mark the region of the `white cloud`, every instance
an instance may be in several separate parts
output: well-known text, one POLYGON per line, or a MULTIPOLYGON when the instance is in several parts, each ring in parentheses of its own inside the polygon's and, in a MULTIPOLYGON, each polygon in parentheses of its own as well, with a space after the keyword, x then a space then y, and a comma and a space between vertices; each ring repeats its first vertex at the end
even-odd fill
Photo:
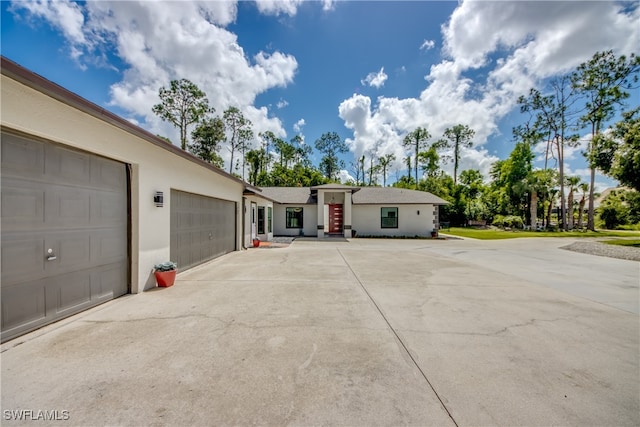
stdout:
POLYGON ((367 75, 362 81, 361 79, 361 84, 366 85, 373 87, 379 88, 383 86, 388 77, 384 72, 384 66, 377 72, 372 72, 367 75))
MULTIPOLYGON (((342 102, 339 107, 339 115, 354 135, 346 140, 355 156, 383 149, 387 152, 394 152, 399 160, 407 153, 400 147, 403 136, 418 126, 427 127, 434 139, 439 139, 446 128, 459 123, 468 125, 475 130, 474 149, 463 151, 461 169, 471 168, 478 169, 486 176, 491 162, 497 159, 483 148, 488 137, 497 133, 500 121, 517 106, 518 96, 527 94, 531 87, 542 88, 544 79, 573 69, 580 63, 587 60, 597 51, 612 49, 619 54, 635 52, 640 42, 640 7, 624 13, 619 4, 604 2, 573 2, 503 2, 465 1, 460 3, 442 29, 445 58, 430 68, 424 90, 414 98, 392 98, 380 97, 373 101, 368 97, 356 94, 342 102), (474 82, 468 75, 480 70, 485 77, 474 82)), ((567 150, 565 155, 568 159, 579 158, 580 147, 567 150)))
POLYGON ((9 8, 14 11, 20 8, 24 8, 35 17, 43 18, 50 22, 53 26, 59 29, 70 42, 76 44, 78 43, 83 44, 87 42, 83 31, 84 20, 84 16, 79 5, 69 1, 57 1, 53 2, 40 0, 26 2, 14 3, 9 8))
POLYGON ((269 117, 267 108, 258 108, 254 106, 256 96, 274 87, 284 87, 292 82, 298 66, 295 57, 278 51, 269 53, 259 52, 251 58, 246 55, 235 34, 223 28, 236 20, 237 6, 235 2, 202 1, 198 2, 155 2, 141 1, 87 2, 84 6, 63 1, 50 3, 19 2, 15 4, 14 10, 26 9, 34 17, 44 18, 56 27, 61 28, 71 47, 71 54, 78 58, 81 51, 87 56, 109 51, 118 56, 125 65, 121 80, 110 87, 110 104, 125 110, 150 131, 170 137, 174 142, 178 141, 177 131, 166 123, 159 120, 151 111, 152 106, 159 102, 158 93, 160 87, 169 85, 170 80, 185 78, 191 80, 207 94, 210 103, 220 115, 228 106, 236 106, 253 122, 254 128, 261 131, 272 130, 277 136, 285 136, 286 132, 278 118, 269 117))
POLYGON ((322 0, 323 8, 321 9, 326 12, 331 11, 335 9, 335 0, 322 0))
POLYGON ((305 125, 306 123, 304 119, 305 118, 300 118, 293 126, 293 128, 296 133, 300 133, 305 125))
POLYGON ((291 16, 296 16, 298 6, 302 4, 303 0, 255 0, 256 5, 259 11, 264 14, 269 15, 279 15, 283 14, 291 16))
POLYGON ((276 105, 277 108, 280 109, 281 109, 289 105, 288 101, 284 100, 285 99, 280 99, 276 105))
MULTIPOLYGON (((474 149, 462 148, 460 158, 458 169, 458 175, 462 170, 475 169, 479 170, 482 175, 485 182, 490 181, 490 172, 492 164, 500 158, 493 155, 489 154, 485 148, 478 147, 474 149)), ((452 176, 454 167, 452 162, 448 162, 443 169, 452 176)), ((452 157, 453 153, 450 152, 443 153, 452 157)))
POLYGON ((343 169, 344 170, 340 170, 338 174, 338 178, 339 182, 343 183, 350 182, 354 182, 355 184, 355 179, 348 171, 343 169))
POLYGON ((420 47, 421 50, 429 50, 434 48, 435 46, 435 41, 433 40, 424 40, 424 41, 420 47))

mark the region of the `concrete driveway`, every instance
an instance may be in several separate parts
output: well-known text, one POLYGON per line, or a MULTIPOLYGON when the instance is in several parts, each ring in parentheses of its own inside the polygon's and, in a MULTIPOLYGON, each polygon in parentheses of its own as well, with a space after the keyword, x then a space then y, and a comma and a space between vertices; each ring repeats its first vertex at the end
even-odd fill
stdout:
POLYGON ((474 425, 640 425, 640 329, 638 312, 640 263, 573 253, 558 248, 572 242, 566 238, 484 242, 469 240, 381 240, 355 239, 348 241, 296 241, 287 248, 263 248, 234 253, 181 274, 175 286, 117 300, 2 346, 2 425, 365 425, 474 425), (14 421, 16 417, 36 418, 53 415, 68 421, 14 421))

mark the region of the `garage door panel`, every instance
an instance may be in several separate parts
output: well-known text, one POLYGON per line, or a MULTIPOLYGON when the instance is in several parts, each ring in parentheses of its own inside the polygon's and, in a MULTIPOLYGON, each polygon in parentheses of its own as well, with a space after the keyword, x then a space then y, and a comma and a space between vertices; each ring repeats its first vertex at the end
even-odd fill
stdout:
POLYGON ((15 284, 25 280, 34 280, 43 277, 45 268, 44 247, 44 240, 34 236, 13 236, 3 235, 1 248, 2 266, 2 287, 15 284))
POLYGON ((211 259, 215 254, 215 230, 211 229, 208 229, 201 232, 200 239, 202 243, 201 249, 203 258, 211 259))
POLYGON ((123 172, 126 165, 97 157, 92 157, 91 161, 92 163, 91 167, 92 177, 91 181, 94 187, 98 189, 117 191, 120 191, 126 187, 126 174, 123 172))
POLYGON ((85 185, 90 185, 91 181, 91 154, 66 149, 52 144, 45 144, 45 175, 59 184, 85 185))
POLYGON ((2 134, 2 144, 1 151, 2 159, 1 163, 3 171, 11 172, 11 176, 19 176, 31 178, 35 176, 42 176, 44 173, 44 144, 40 142, 28 140, 17 136, 6 134, 2 134))
POLYGON ((108 192, 104 191, 93 192, 90 197, 90 204, 91 208, 89 222, 91 226, 107 227, 122 226, 126 226, 126 217, 123 217, 122 212, 127 210, 126 200, 121 197, 121 193, 108 192))
POLYGON ((91 304, 91 270, 87 269, 57 276, 55 281, 46 290, 54 295, 55 300, 51 308, 55 316, 60 317, 68 314, 69 311, 78 310, 91 304))
POLYGON ((2 221, 3 227, 9 227, 11 230, 20 225, 31 227, 35 225, 42 225, 44 222, 44 203, 45 195, 43 190, 29 187, 24 185, 20 186, 17 181, 8 179, 3 184, 1 199, 2 207, 2 221))
POLYGON ((46 319, 45 290, 46 280, 34 281, 24 285, 12 286, 5 286, 3 283, 1 296, 2 306, 2 335, 12 335, 21 331, 29 329, 40 324, 44 323, 46 319))
POLYGON ((92 271, 91 280, 91 295, 92 301, 98 300, 111 299, 124 295, 127 291, 126 280, 126 260, 122 262, 106 265, 92 271))
POLYGON ((54 242, 50 245, 58 249, 54 252, 56 259, 51 261, 46 261, 47 267, 51 266, 55 266, 57 273, 61 273, 73 270, 90 267, 92 263, 91 260, 91 233, 88 231, 82 231, 65 234, 61 236, 54 242))
POLYGON ((202 259, 201 252, 201 248, 200 233, 197 231, 192 231, 188 233, 190 237, 190 246, 186 249, 190 252, 189 261, 189 265, 193 264, 193 260, 198 260, 202 259))
POLYGON ((189 221, 190 215, 186 212, 177 212, 175 216, 176 218, 176 225, 178 229, 184 229, 189 227, 189 221))
POLYGON ((45 204, 45 222, 48 227, 69 227, 88 226, 90 222, 90 201, 92 192, 91 190, 59 185, 46 185, 45 204))
POLYGON ((171 242, 176 244, 175 250, 176 256, 171 256, 172 260, 178 263, 179 269, 189 264, 190 254, 188 251, 191 246, 191 235, 188 233, 183 233, 181 234, 175 234, 171 240, 171 242))
POLYGON ((91 263, 95 266, 119 262, 126 259, 127 253, 127 240, 126 235, 120 234, 114 234, 107 230, 102 230, 93 233, 91 237, 91 251, 92 259, 91 263))

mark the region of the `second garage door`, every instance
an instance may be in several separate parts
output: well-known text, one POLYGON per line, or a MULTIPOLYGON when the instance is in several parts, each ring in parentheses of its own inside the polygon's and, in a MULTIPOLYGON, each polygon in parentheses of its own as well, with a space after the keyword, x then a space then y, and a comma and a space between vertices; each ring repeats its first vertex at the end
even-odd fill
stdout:
POLYGON ((171 223, 170 254, 171 260, 177 262, 180 271, 236 250, 236 203, 228 201, 171 189, 170 207, 171 211, 171 223))

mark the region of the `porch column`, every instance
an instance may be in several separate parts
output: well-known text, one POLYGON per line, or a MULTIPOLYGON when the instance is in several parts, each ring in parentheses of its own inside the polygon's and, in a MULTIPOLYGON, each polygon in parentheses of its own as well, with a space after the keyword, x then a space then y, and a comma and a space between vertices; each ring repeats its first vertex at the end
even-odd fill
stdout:
POLYGON ((318 190, 317 193, 317 238, 325 238, 324 227, 324 190, 318 190))
POLYGON ((352 238, 352 195, 351 191, 346 191, 344 197, 343 214, 343 218, 344 238, 352 238))

